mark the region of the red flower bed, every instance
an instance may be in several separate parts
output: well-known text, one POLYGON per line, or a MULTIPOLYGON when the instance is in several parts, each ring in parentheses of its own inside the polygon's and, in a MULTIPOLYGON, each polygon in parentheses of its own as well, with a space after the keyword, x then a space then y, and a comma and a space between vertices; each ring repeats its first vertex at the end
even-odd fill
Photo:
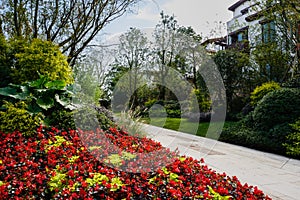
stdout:
POLYGON ((0 132, 1 139, 0 144, 0 199, 7 199, 158 199, 210 199, 220 197, 231 199, 271 199, 256 187, 241 184, 236 177, 228 177, 225 173, 219 174, 209 168, 201 161, 195 160, 190 157, 179 157, 175 152, 171 152, 156 142, 146 138, 140 138, 129 135, 125 132, 112 128, 105 132, 101 131, 94 132, 90 131, 61 131, 54 128, 50 129, 41 126, 34 137, 25 137, 18 131, 8 134, 0 132))

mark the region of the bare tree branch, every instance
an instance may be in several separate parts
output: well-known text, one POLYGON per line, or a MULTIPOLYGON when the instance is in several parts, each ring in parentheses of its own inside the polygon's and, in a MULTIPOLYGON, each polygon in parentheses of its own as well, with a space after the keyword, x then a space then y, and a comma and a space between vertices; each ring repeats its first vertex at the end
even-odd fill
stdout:
POLYGON ((78 57, 103 27, 113 20, 121 16, 133 6, 141 0, 71 0, 67 1, 63 0, 50 0, 46 1, 38 0, 24 0, 3 0, 6 7, 5 12, 1 17, 8 20, 2 20, 1 28, 6 35, 12 36, 14 35, 35 38, 43 38, 55 42, 61 47, 63 52, 68 56, 68 60, 71 65, 73 65, 78 57))

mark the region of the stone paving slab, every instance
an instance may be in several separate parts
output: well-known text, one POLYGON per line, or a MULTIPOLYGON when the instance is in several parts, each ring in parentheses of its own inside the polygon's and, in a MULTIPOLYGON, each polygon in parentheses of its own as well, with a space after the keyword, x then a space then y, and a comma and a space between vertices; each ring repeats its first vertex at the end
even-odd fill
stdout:
POLYGON ((263 152, 235 145, 233 145, 206 138, 153 126, 151 125, 144 125, 144 129, 148 136, 149 137, 159 142, 165 147, 169 148, 172 150, 179 149, 180 154, 192 157, 196 159, 204 158, 205 163, 210 167, 220 173, 226 172, 225 173, 230 176, 237 176, 241 183, 247 183, 250 185, 256 186, 273 199, 278 200, 296 200, 300 199, 300 160, 291 159, 283 156, 263 152))

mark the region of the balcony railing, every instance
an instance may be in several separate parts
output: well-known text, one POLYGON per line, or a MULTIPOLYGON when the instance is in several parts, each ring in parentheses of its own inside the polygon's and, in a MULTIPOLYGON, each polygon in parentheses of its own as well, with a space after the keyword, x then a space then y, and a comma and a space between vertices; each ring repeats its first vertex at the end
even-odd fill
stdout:
POLYGON ((227 46, 227 49, 233 49, 241 51, 246 53, 250 53, 250 48, 249 41, 243 41, 241 42, 236 42, 231 44, 227 46))

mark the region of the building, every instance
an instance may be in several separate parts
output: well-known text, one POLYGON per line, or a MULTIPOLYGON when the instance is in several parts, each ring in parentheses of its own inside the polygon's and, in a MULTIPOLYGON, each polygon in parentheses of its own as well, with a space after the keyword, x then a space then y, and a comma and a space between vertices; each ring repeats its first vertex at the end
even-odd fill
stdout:
MULTIPOLYGON (((227 30, 228 34, 227 39, 228 48, 236 48, 241 49, 248 51, 253 47, 260 43, 268 43, 274 41, 279 37, 284 34, 288 34, 292 31, 287 29, 289 28, 283 26, 279 27, 275 21, 266 19, 263 14, 267 12, 272 13, 276 13, 280 8, 278 0, 273 0, 268 1, 264 0, 239 0, 227 9, 233 12, 233 18, 227 22, 227 30), (288 31, 284 33, 282 31, 288 31)), ((289 38, 290 41, 281 41, 281 46, 287 45, 291 45, 287 44, 294 39, 297 40, 294 36, 297 34, 293 34, 293 38, 289 38)), ((300 22, 297 26, 292 29, 298 32, 298 34, 298 38, 300 36, 300 22)), ((295 49, 299 48, 299 38, 298 39, 298 42, 292 44, 294 46, 290 49, 295 49)))
POLYGON ((202 46, 204 46, 207 52, 212 55, 221 50, 225 50, 227 46, 227 37, 221 37, 217 38, 211 38, 206 40, 201 43, 202 46))

